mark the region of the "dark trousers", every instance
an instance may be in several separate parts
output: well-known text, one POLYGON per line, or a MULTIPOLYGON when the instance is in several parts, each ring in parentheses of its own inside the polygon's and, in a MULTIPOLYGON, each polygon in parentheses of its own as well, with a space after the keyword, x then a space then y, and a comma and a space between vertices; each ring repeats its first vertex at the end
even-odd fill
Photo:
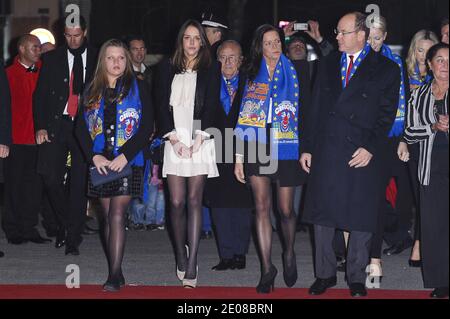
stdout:
POLYGON ((42 189, 42 181, 36 170, 37 156, 38 146, 28 145, 12 145, 10 148, 10 154, 5 163, 5 208, 3 213, 2 224, 3 228, 8 239, 17 238, 24 238, 26 239, 33 238, 39 235, 37 229, 40 200, 39 200, 42 189))
POLYGON ((397 151, 400 140, 399 138, 390 138, 386 146, 380 151, 380 155, 383 161, 382 181, 381 188, 382 188, 378 216, 377 231, 372 239, 371 258, 381 258, 383 239, 390 245, 392 245, 407 239, 409 236, 409 230, 411 226, 411 220, 414 203, 414 196, 407 163, 402 162, 398 157, 397 151), (386 189, 392 177, 394 177, 397 185, 397 197, 395 211, 395 216, 397 227, 389 232, 385 231, 388 224, 388 213, 386 195, 386 189))
MULTIPOLYGON (((366 274, 366 268, 369 262, 369 252, 371 243, 372 233, 353 231, 350 234, 347 255, 347 280, 348 284, 359 283, 365 284, 367 275, 366 274)), ((314 227, 315 249, 315 264, 316 278, 325 279, 336 276, 336 269, 337 265, 335 252, 333 248, 333 240, 337 229, 329 227, 316 225, 314 227)))
POLYGON ((241 208, 212 208, 212 214, 213 222, 215 227, 219 250, 220 259, 232 259, 236 255, 246 255, 248 252, 251 234, 251 209, 241 208))
POLYGON ((419 240, 421 236, 420 233, 420 183, 418 177, 418 172, 419 150, 419 144, 408 145, 411 154, 411 158, 408 164, 409 172, 411 181, 414 198, 414 202, 416 210, 416 213, 414 217, 414 240, 419 240))
POLYGON ((81 243, 82 239, 81 235, 86 221, 87 201, 86 193, 87 183, 87 165, 73 133, 73 122, 67 120, 63 120, 60 134, 58 138, 51 141, 40 146, 39 155, 38 171, 43 177, 44 183, 50 203, 56 213, 59 224, 67 229, 67 244, 77 246, 81 243), (65 179, 67 172, 67 160, 69 152, 71 156, 71 166, 67 182, 65 179), (66 183, 68 186, 66 192, 66 183))
POLYGON ((431 165, 431 174, 430 185, 426 186, 421 186, 420 190, 421 200, 421 257, 423 265, 423 270, 424 284, 425 288, 440 288, 449 286, 449 154, 448 150, 433 150, 431 165))

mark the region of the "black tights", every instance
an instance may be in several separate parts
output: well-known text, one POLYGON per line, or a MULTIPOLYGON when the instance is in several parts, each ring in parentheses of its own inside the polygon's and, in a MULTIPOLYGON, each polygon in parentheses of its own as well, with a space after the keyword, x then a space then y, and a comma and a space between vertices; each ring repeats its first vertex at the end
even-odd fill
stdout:
POLYGON ((122 264, 124 253, 126 235, 125 237, 125 217, 127 209, 131 200, 131 196, 120 196, 106 199, 100 199, 103 210, 103 226, 104 244, 109 267, 109 277, 112 279, 118 279, 122 272, 122 264))
POLYGON ((188 178, 173 176, 168 176, 168 183, 170 194, 170 205, 171 203, 170 217, 172 228, 175 247, 176 259, 177 266, 180 271, 186 271, 185 279, 193 279, 197 277, 197 257, 200 238, 202 225, 202 205, 203 193, 206 177, 202 175, 188 178), (189 250, 189 258, 187 258, 185 244, 186 246, 186 237, 189 250), (187 221, 185 211, 187 203, 187 221))
MULTIPOLYGON (((268 273, 272 264, 271 260, 272 238, 272 227, 270 215, 272 204, 272 194, 271 181, 268 177, 251 176, 250 180, 256 205, 256 230, 261 256, 262 274, 268 273)), ((277 182, 278 210, 281 215, 281 227, 284 243, 284 255, 289 267, 294 261, 294 249, 296 230, 296 216, 294 210, 294 187, 281 187, 277 182)))

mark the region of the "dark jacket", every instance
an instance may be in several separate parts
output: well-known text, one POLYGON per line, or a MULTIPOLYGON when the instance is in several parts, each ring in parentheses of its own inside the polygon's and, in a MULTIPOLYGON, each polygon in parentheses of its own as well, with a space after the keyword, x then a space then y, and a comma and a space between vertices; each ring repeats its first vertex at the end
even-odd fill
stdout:
MULTIPOLYGON (((194 120, 201 120, 201 128, 195 128, 195 130, 199 129, 203 131, 213 127, 215 121, 216 111, 220 94, 220 68, 218 63, 214 62, 208 69, 202 69, 198 70, 196 92, 194 110, 194 120)), ((157 124, 158 136, 162 137, 174 130, 174 126, 173 111, 170 105, 171 88, 173 80, 175 76, 175 71, 169 59, 164 59, 156 68, 154 83, 154 99, 156 104, 155 108, 157 113, 157 124)))
POLYGON ((343 90, 342 85, 340 65, 341 53, 334 53, 322 60, 319 66, 317 81, 314 89, 312 106, 305 120, 306 126, 303 152, 312 154, 312 163, 305 206, 304 222, 351 231, 375 232, 377 228, 377 217, 381 187, 379 150, 385 145, 387 136, 393 124, 396 114, 399 96, 400 74, 398 66, 393 62, 379 54, 371 51, 362 63, 347 87, 343 90), (374 155, 370 163, 366 168, 350 168, 349 164, 355 151, 361 146, 374 155))
MULTIPOLYGON (((35 131, 47 130, 50 140, 58 140, 61 127, 62 116, 68 100, 69 94, 70 76, 69 71, 67 47, 63 46, 44 55, 42 59, 43 64, 33 99, 33 112, 35 124, 35 131)), ((87 55, 85 82, 85 87, 91 80, 97 64, 97 50, 88 46, 87 55)))
MULTIPOLYGON (((147 85, 144 81, 138 80, 138 85, 139 93, 142 105, 142 116, 139 128, 136 134, 119 149, 119 153, 125 155, 128 161, 132 161, 141 150, 148 144, 154 125, 154 112, 151 99, 149 94, 147 85)), ((92 164, 93 162, 93 157, 99 154, 94 154, 93 149, 93 142, 89 132, 83 115, 85 104, 82 100, 80 111, 76 123, 75 133, 87 161, 92 164)))
MULTIPOLYGON (((235 143, 233 143, 233 149, 226 149, 226 130, 234 130, 237 122, 241 104, 242 96, 246 82, 246 76, 240 76, 238 90, 234 99, 232 107, 227 116, 219 99, 216 114, 217 114, 214 127, 221 132, 222 139, 220 141, 216 136, 215 140, 216 146, 217 164, 220 176, 218 178, 208 179, 205 189, 205 201, 206 205, 212 208, 253 208, 252 193, 250 187, 239 182, 234 175, 235 143), (227 163, 227 159, 232 162, 227 163)), ((232 136, 235 142, 235 138, 229 131, 228 135, 232 136)))
POLYGON ((8 146, 11 144, 12 140, 11 124, 12 120, 11 109, 11 103, 10 90, 6 74, 3 66, 3 62, 0 60, 0 145, 4 145, 8 146))

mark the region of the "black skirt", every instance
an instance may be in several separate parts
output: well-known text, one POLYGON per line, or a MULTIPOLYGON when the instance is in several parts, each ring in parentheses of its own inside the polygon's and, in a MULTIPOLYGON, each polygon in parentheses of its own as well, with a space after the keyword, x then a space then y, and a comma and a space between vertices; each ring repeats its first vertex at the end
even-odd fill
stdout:
POLYGON ((95 187, 92 184, 90 175, 88 181, 88 197, 95 198, 109 198, 119 196, 130 196, 134 198, 141 198, 143 194, 143 168, 139 167, 133 167, 132 170, 133 170, 132 175, 127 177, 116 180, 106 184, 95 187))
MULTIPOLYGON (((279 182, 281 187, 296 187, 306 183, 307 175, 302 169, 299 160, 279 160, 277 164, 269 160, 269 163, 261 163, 260 158, 256 155, 256 163, 249 163, 247 158, 245 165, 245 173, 248 178, 254 176, 266 177, 270 178, 272 182, 279 182)), ((262 144, 258 143, 256 147, 257 152, 261 148, 265 150, 265 154, 270 154, 270 144, 262 144)), ((247 147, 250 146, 248 142, 247 147)))

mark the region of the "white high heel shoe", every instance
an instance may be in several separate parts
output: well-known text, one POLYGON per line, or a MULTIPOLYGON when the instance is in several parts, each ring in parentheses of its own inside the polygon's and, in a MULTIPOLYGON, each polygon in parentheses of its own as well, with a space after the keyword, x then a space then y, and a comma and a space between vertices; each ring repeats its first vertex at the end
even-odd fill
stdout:
POLYGON ((196 271, 197 273, 196 278, 192 279, 186 279, 186 278, 182 280, 183 287, 187 289, 195 289, 197 287, 198 277, 198 267, 197 265, 196 271))
MULTIPOLYGON (((178 265, 177 264, 177 268, 176 270, 178 279, 181 281, 183 281, 184 280, 186 271, 181 271, 178 269, 178 265)), ((187 258, 189 258, 189 249, 187 245, 185 245, 185 246, 187 253, 187 258)))

